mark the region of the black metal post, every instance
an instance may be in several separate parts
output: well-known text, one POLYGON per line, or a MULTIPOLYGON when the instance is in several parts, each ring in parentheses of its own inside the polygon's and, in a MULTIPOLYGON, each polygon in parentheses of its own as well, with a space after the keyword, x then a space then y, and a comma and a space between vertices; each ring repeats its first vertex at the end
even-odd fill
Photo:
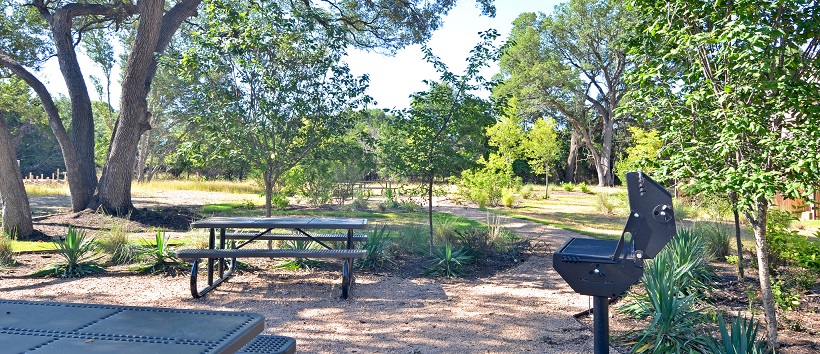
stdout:
POLYGON ((594 352, 596 354, 609 354, 609 332, 608 309, 608 297, 604 296, 593 296, 593 312, 594 352))

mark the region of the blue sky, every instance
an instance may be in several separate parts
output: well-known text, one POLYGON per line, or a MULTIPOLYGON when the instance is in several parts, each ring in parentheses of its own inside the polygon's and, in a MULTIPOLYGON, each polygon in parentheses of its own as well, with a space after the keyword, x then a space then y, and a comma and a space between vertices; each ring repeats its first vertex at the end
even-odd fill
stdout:
MULTIPOLYGON (((428 45, 452 72, 459 74, 463 72, 469 52, 479 41, 478 32, 493 28, 499 32, 498 46, 507 38, 513 21, 521 12, 539 12, 550 13, 559 0, 496 0, 497 15, 493 19, 482 15, 474 0, 460 0, 457 6, 444 19, 444 26, 435 32, 428 45)), ((351 51, 345 60, 355 75, 370 74, 370 86, 368 93, 377 103, 374 108, 407 108, 410 102, 409 96, 413 93, 427 88, 421 80, 437 80, 439 76, 431 65, 424 60, 420 45, 413 45, 398 52, 393 56, 387 56, 373 52, 351 51)), ((58 68, 56 58, 52 58, 38 75, 44 82, 53 95, 68 94, 58 68)), ((102 71, 92 63, 82 53, 78 53, 81 61, 81 67, 87 78, 86 82, 93 101, 98 96, 89 78, 90 74, 102 78, 102 71)), ((118 107, 119 95, 119 85, 115 83, 112 87, 112 104, 118 107)), ((498 72, 498 65, 494 64, 483 72, 484 76, 489 77, 498 72)), ((116 71, 112 76, 116 78, 121 75, 116 71)))

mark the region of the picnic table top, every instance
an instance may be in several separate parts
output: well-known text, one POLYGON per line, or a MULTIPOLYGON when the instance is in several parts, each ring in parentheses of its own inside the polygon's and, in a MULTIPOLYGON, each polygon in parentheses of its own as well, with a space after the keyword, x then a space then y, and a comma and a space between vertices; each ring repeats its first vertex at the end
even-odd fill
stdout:
POLYGON ((0 347, 4 353, 59 353, 63 354, 88 353, 175 353, 183 354, 220 353, 233 353, 264 330, 265 317, 253 313, 107 305, 72 303, 0 300, 0 347))
POLYGON ((270 218, 258 217, 211 217, 196 221, 191 224, 191 228, 281 228, 285 229, 294 228, 323 229, 363 229, 367 227, 367 219, 357 218, 328 218, 306 217, 274 217, 270 218))

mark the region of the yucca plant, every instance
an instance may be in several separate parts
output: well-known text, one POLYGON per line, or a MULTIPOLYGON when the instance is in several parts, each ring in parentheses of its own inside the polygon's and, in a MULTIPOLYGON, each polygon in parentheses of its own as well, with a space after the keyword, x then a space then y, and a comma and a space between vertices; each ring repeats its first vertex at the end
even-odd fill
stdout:
POLYGON ((731 326, 731 335, 722 316, 718 317, 721 336, 721 341, 713 340, 709 342, 709 352, 715 354, 761 354, 765 352, 765 343, 758 339, 757 335, 759 327, 757 322, 752 318, 747 319, 738 314, 731 326))
POLYGON ((386 231, 386 225, 382 225, 380 229, 371 232, 363 246, 367 253, 364 258, 356 260, 356 264, 359 268, 366 269, 391 269, 397 264, 389 253, 387 247, 389 246, 391 238, 390 233, 386 231))
POLYGON ((642 311, 652 317, 652 321, 646 329, 635 334, 631 353, 681 353, 693 350, 697 351, 707 345, 705 337, 698 333, 698 324, 702 322, 702 315, 699 310, 694 308, 698 294, 683 295, 678 287, 685 273, 691 270, 691 264, 687 264, 681 269, 669 269, 669 263, 662 263, 654 262, 651 267, 647 267, 644 279, 647 294, 644 302, 637 302, 642 311))
POLYGON ((182 268, 182 263, 180 260, 170 248, 170 236, 166 234, 162 229, 157 229, 154 242, 145 241, 140 251, 140 258, 146 262, 136 267, 135 270, 141 273, 153 273, 163 271, 174 271, 182 268))
POLYGON ((440 275, 448 277, 457 277, 463 275, 465 272, 465 265, 473 258, 467 255, 467 251, 464 247, 454 251, 452 244, 447 243, 444 247, 437 249, 435 253, 435 258, 430 262, 430 266, 425 272, 426 275, 440 275))
MULTIPOLYGON (((276 267, 291 270, 296 270, 300 269, 309 270, 319 265, 319 262, 315 260, 304 258, 293 258, 276 263, 276 267)), ((293 240, 289 240, 282 243, 284 249, 295 250, 309 250, 315 248, 312 241, 293 240)))
POLYGON ((60 262, 49 263, 45 268, 34 273, 34 276, 54 276, 67 278, 70 277, 80 277, 91 274, 103 272, 104 268, 97 263, 100 256, 97 253, 93 238, 86 238, 85 231, 70 226, 64 240, 57 237, 54 238, 57 248, 57 253, 64 261, 60 262))

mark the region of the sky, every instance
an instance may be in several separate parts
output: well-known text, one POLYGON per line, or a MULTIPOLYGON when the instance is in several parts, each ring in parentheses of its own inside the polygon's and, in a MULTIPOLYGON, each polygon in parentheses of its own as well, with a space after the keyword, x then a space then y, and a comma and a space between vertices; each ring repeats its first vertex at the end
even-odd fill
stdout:
MULTIPOLYGON (((500 33, 496 45, 501 45, 508 36, 514 19, 524 12, 540 12, 549 13, 561 0, 495 0, 497 11, 495 18, 484 17, 474 0, 460 0, 457 5, 443 20, 443 26, 434 33, 428 45, 453 73, 462 74, 470 51, 480 40, 478 33, 492 28, 500 33)), ((440 76, 431 65, 424 60, 420 45, 413 45, 399 51, 392 57, 377 53, 352 50, 345 59, 354 75, 368 74, 370 78, 370 86, 367 92, 377 103, 370 108, 400 109, 409 107, 411 94, 428 89, 422 80, 437 80, 440 76)), ((67 95, 65 84, 59 72, 56 58, 52 58, 38 75, 53 95, 61 94, 67 95)), ((94 64, 82 53, 78 54, 92 100, 99 98, 88 76, 103 77, 101 69, 94 64)), ((118 107, 120 88, 117 83, 112 83, 112 105, 118 107)), ((498 72, 498 67, 496 62, 481 72, 487 79, 498 72)), ((111 77, 120 78, 120 73, 115 71, 111 77)))

